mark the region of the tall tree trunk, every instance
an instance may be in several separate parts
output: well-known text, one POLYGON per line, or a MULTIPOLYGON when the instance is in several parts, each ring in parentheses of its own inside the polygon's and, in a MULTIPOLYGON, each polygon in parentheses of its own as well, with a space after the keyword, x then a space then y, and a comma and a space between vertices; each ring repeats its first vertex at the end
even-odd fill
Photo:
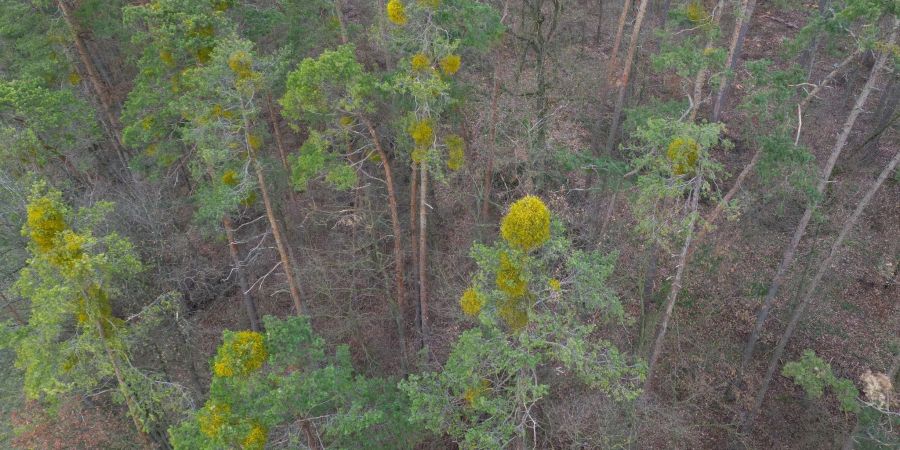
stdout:
POLYGON ((307 314, 306 306, 302 300, 292 261, 278 221, 275 215, 274 210, 267 187, 263 169, 261 165, 255 156, 251 155, 253 165, 256 173, 268 220, 272 229, 273 235, 276 245, 287 280, 290 294, 298 315, 303 315, 307 314))
POLYGON ((668 297, 659 332, 653 346, 648 363, 647 376, 642 395, 646 395, 651 389, 655 366, 661 353, 667 330, 673 311, 675 303, 682 287, 682 281, 687 263, 688 255, 696 225, 698 213, 698 205, 702 180, 699 175, 695 175, 694 185, 692 190, 690 202, 690 218, 684 244, 681 250, 674 279, 668 297))
MULTIPOLYGON (((269 121, 271 125, 278 152, 278 155, 284 169, 288 174, 289 177, 291 169, 287 159, 287 152, 284 145, 283 136, 278 115, 275 110, 271 96, 268 92, 266 95, 266 104, 269 121)), ((296 205, 298 202, 293 189, 288 189, 288 195, 292 204, 296 205)))
POLYGON ((726 194, 718 203, 714 210, 710 214, 705 221, 706 225, 697 232, 695 239, 698 242, 702 240, 709 231, 711 226, 715 224, 721 214, 740 189, 746 177, 750 174, 757 164, 762 154, 762 148, 758 148, 750 160, 735 180, 735 182, 726 194))
POLYGON ((625 24, 632 5, 632 0, 625 0, 617 25, 617 30, 614 38, 610 57, 607 64, 607 73, 609 77, 613 77, 617 72, 617 62, 618 54, 624 32, 625 24))
POLYGON ((745 432, 753 422, 766 395, 787 343, 792 336, 804 312, 814 300, 814 295, 825 273, 829 271, 833 262, 842 246, 844 241, 873 197, 885 180, 889 177, 900 161, 900 151, 898 151, 884 169, 865 195, 859 202, 851 216, 846 220, 827 257, 821 264, 811 283, 807 288, 800 303, 794 311, 790 321, 784 333, 780 339, 772 356, 762 385, 756 396, 754 403, 742 422, 740 428, 745 432))
POLYGON ((741 54, 743 43, 752 20, 752 16, 756 5, 756 0, 742 0, 741 8, 737 15, 735 26, 732 36, 728 54, 725 65, 726 69, 726 73, 719 88, 713 108, 711 122, 718 122, 725 103, 732 78, 741 54))
POLYGON ((418 236, 419 240, 418 263, 419 289, 420 318, 423 344, 423 348, 427 346, 429 330, 428 299, 428 286, 427 282, 428 278, 427 265, 428 260, 427 245, 427 164, 422 163, 420 166, 419 182, 420 180, 418 209, 419 215, 419 227, 418 236))
POLYGON ((94 320, 94 325, 97 331, 110 364, 113 368, 119 390, 125 400, 129 415, 132 420, 136 430, 141 438, 146 444, 150 445, 150 440, 145 431, 143 421, 140 415, 140 409, 137 402, 127 384, 120 366, 120 362, 118 357, 110 346, 100 318, 94 320))
POLYGON ((400 308, 401 312, 405 309, 406 299, 404 267, 404 253, 402 247, 402 242, 403 236, 399 216, 399 211, 392 169, 386 153, 381 145, 379 136, 371 122, 366 118, 362 119, 368 130, 372 139, 377 152, 382 161, 387 189, 393 236, 394 269, 396 301, 400 308))
MULTIPOLYGON (((807 207, 801 219, 789 244, 786 248, 781 262, 771 283, 762 307, 759 312, 754 328, 743 352, 741 365, 738 374, 738 380, 742 376, 752 356, 761 331, 777 294, 783 282, 787 272, 794 259, 799 244, 805 232, 813 213, 818 206, 818 199, 822 196, 829 181, 834 167, 846 144, 850 134, 856 122, 888 59, 887 53, 882 53, 871 70, 869 77, 857 99, 855 104, 848 117, 826 163, 819 180, 816 191, 816 198, 807 207)), ((895 19, 890 41, 895 43, 897 32, 897 23, 895 19)))
POLYGON ((412 289, 412 295, 416 298, 414 323, 420 336, 422 335, 421 320, 421 308, 418 279, 419 267, 418 257, 419 253, 418 230, 418 166, 414 161, 411 166, 409 193, 409 228, 411 272, 411 277, 410 282, 412 289))
POLYGON ((103 84, 99 73, 91 58, 87 47, 81 36, 81 30, 79 24, 75 22, 71 8, 65 0, 57 0, 57 4, 66 23, 72 31, 73 39, 73 44, 86 73, 88 81, 101 106, 101 112, 108 126, 108 131, 115 147, 123 163, 127 163, 120 133, 121 127, 114 113, 114 105, 107 89, 103 84))
POLYGON ((625 101, 627 87, 633 64, 634 57, 639 40, 642 24, 645 17, 649 0, 641 0, 632 31, 630 41, 621 79, 617 80, 617 86, 619 90, 616 104, 614 109, 612 121, 609 131, 606 144, 606 149, 607 153, 611 153, 615 144, 617 131, 625 101))
POLYGON ((487 221, 490 208, 490 201, 493 184, 493 176, 494 158, 498 117, 499 87, 499 65, 494 68, 491 107, 491 111, 490 128, 487 145, 483 152, 487 159, 485 169, 482 200, 480 215, 480 219, 482 223, 487 221))
MULTIPOLYGON (((812 72, 815 65, 815 61, 821 40, 820 36, 817 33, 813 38, 808 47, 803 52, 800 58, 800 63, 802 67, 804 67, 806 74, 806 81, 809 82, 812 77, 812 72)), ((824 18, 828 6, 829 0, 818 0, 818 12, 819 18, 824 18)))
POLYGON ((237 241, 234 235, 234 228, 230 219, 227 215, 223 217, 223 224, 228 242, 229 252, 238 280, 238 284, 241 291, 242 299, 249 322, 251 330, 260 333, 261 329, 256 303, 249 291, 249 285, 241 261, 237 241))
MULTIPOLYGON (((708 67, 705 66, 698 71, 695 79, 692 103, 693 101, 692 109, 689 116, 689 122, 695 122, 697 114, 702 104, 703 90, 709 71, 708 67)), ((713 11, 712 22, 712 28, 718 28, 724 6, 724 0, 719 0, 713 11)), ((711 32, 706 42, 706 48, 712 48, 715 43, 714 36, 717 35, 711 32)))

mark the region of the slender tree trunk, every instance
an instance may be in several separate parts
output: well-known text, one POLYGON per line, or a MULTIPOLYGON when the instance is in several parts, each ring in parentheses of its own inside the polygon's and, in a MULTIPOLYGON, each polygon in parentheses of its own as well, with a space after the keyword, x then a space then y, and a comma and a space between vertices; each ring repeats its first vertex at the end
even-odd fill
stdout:
POLYGON ((750 174, 757 164, 762 154, 762 148, 759 148, 735 180, 735 182, 726 194, 718 203, 715 209, 713 210, 705 221, 707 226, 698 230, 695 241, 700 242, 705 236, 710 228, 717 220, 727 205, 734 197, 740 189, 746 177, 750 174))
POLYGON ((140 416, 140 410, 137 402, 127 384, 120 366, 120 361, 109 345, 106 334, 100 319, 95 319, 94 324, 110 364, 113 368, 118 387, 125 400, 129 415, 132 420, 136 430, 144 441, 150 445, 150 440, 144 429, 143 422, 140 416))
MULTIPOLYGON (((805 232, 813 213, 818 206, 818 200, 813 200, 807 207, 801 219, 789 244, 786 248, 781 262, 771 283, 762 307, 759 312, 754 328, 744 350, 741 364, 738 374, 738 379, 742 376, 752 356, 761 331, 777 294, 793 261, 800 242, 805 232)), ((855 104, 848 117, 824 167, 817 186, 816 193, 817 198, 822 196, 829 181, 834 167, 846 144, 850 134, 857 120, 887 61, 887 53, 883 53, 877 60, 871 71, 868 79, 857 99, 855 104)), ((895 20, 890 40, 891 44, 895 41, 897 32, 897 24, 895 20)))
POLYGON ((816 98, 817 94, 833 80, 844 68, 858 56, 862 53, 858 50, 856 50, 851 53, 828 74, 824 77, 822 81, 801 101, 800 106, 801 110, 806 108, 806 107, 812 100, 816 98))
MULTIPOLYGON (((695 122, 697 114, 702 104, 703 91, 709 71, 708 67, 703 67, 698 72, 695 79, 693 95, 693 103, 689 118, 689 122, 695 122)), ((719 0, 713 11, 712 24, 712 28, 718 28, 724 6, 724 0, 719 0)), ((706 48, 712 48, 715 43, 714 36, 716 35, 711 33, 706 42, 706 48)))
POLYGON ((632 0, 625 0, 618 22, 616 32, 611 50, 611 55, 607 64, 607 73, 609 77, 613 77, 617 72, 617 62, 618 54, 624 32, 625 24, 632 5, 632 0))
POLYGON ((617 131, 625 101, 626 93, 633 64, 635 54, 639 40, 642 24, 645 17, 649 0, 641 0, 632 31, 630 41, 621 79, 617 81, 618 93, 617 101, 614 109, 612 121, 607 138, 606 151, 610 154, 615 144, 617 131))
POLYGON ((399 216, 399 211, 392 169, 386 153, 383 148, 380 142, 379 136, 371 122, 367 118, 362 118, 369 132, 379 156, 382 160, 388 194, 389 209, 390 211, 393 236, 394 269, 396 302, 399 306, 402 314, 406 304, 405 280, 404 271, 404 253, 402 247, 402 242, 403 236, 399 216))
POLYGON ((756 5, 756 0, 742 0, 741 10, 737 15, 735 26, 732 36, 728 54, 726 61, 726 73, 719 88, 713 108, 711 122, 718 122, 730 87, 730 83, 732 78, 741 54, 743 43, 752 20, 752 16, 756 5))
MULTIPOLYGON (((805 69, 807 75, 806 79, 808 83, 811 79, 817 53, 821 40, 820 36, 817 33, 813 38, 807 49, 803 53, 800 59, 800 63, 805 69)), ((818 0, 818 13, 820 18, 825 16, 827 5, 828 7, 829 0, 818 0)))
MULTIPOLYGON (((278 150, 279 158, 285 171, 290 175, 291 169, 287 157, 287 152, 284 145, 283 136, 278 115, 275 110, 271 96, 268 92, 266 95, 266 104, 269 120, 272 128, 277 150, 278 150)), ((288 196, 292 204, 296 205, 298 202, 293 188, 288 188, 288 196)))
POLYGON ((484 151, 487 160, 485 170, 483 189, 483 195, 480 216, 482 224, 487 221, 490 208, 490 202, 493 184, 493 174, 494 158, 498 117, 499 87, 499 65, 494 70, 494 77, 492 90, 491 111, 490 128, 487 146, 484 151))
POLYGON ((690 219, 686 237, 678 260, 676 272, 668 297, 659 332, 653 346, 648 363, 647 376, 642 395, 646 395, 651 389, 655 366, 661 353, 667 330, 678 295, 682 287, 682 280, 686 268, 688 255, 696 225, 698 210, 698 205, 702 180, 699 175, 695 175, 694 185, 691 194, 690 219))
POLYGON ((418 208, 419 216, 419 230, 418 235, 419 241, 418 264, 419 288, 420 319, 422 332, 423 346, 427 346, 427 340, 429 332, 428 297, 428 280, 427 263, 428 259, 427 246, 427 164, 420 164, 420 173, 419 204, 418 208))
POLYGON ((421 308, 418 279, 419 267, 418 257, 419 253, 419 244, 417 236, 418 230, 418 166, 414 161, 411 167, 409 193, 409 229, 411 269, 411 276, 410 283, 416 300, 415 305, 415 316, 414 321, 420 336, 422 334, 421 321, 421 308))
POLYGON ((223 219, 223 224, 228 242, 229 252, 238 280, 244 306, 250 325, 251 331, 260 332, 261 328, 256 303, 249 291, 249 285, 244 270, 243 270, 237 242, 234 233, 234 227, 229 217, 225 216, 223 219))
POLYGON ((895 113, 900 103, 900 73, 894 73, 884 90, 877 110, 873 118, 878 124, 876 128, 877 132, 872 139, 868 140, 864 146, 862 154, 859 159, 864 162, 868 161, 878 151, 880 140, 882 133, 897 117, 895 113))
POLYGON ((109 132, 120 158, 123 159, 123 163, 127 163, 122 144, 120 132, 121 127, 114 113, 114 105, 107 89, 103 84, 99 73, 91 58, 87 47, 80 34, 80 26, 74 20, 71 8, 65 0, 57 0, 57 4, 66 23, 72 31, 74 47, 86 72, 86 77, 100 104, 103 116, 109 127, 109 132))
POLYGON ((811 283, 807 288, 802 300, 793 313, 790 321, 784 333, 780 339, 772 356, 762 385, 756 397, 753 405, 747 414, 741 425, 741 430, 746 431, 753 422, 766 395, 787 343, 792 336, 804 312, 815 299, 814 295, 823 277, 830 269, 847 236, 855 225, 862 213, 883 183, 891 174, 900 160, 900 151, 898 151, 884 169, 865 195, 859 202, 851 216, 846 220, 827 257, 821 264, 811 283))
POLYGON ((255 157, 251 155, 253 165, 256 173, 268 220, 272 229, 273 235, 276 245, 287 280, 290 294, 298 315, 303 315, 307 314, 306 306, 302 300, 293 265, 278 221, 275 216, 274 209, 269 194, 263 170, 261 165, 255 157))

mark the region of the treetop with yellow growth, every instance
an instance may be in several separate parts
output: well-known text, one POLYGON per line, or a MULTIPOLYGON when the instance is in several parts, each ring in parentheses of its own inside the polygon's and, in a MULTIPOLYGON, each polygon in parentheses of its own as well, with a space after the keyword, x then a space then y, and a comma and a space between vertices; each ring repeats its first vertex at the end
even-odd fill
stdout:
POLYGON ((536 196, 529 195, 513 203, 507 215, 501 221, 501 235, 512 247, 526 252, 536 249, 548 241, 550 237, 550 211, 542 200, 536 196))
POLYGON ((405 25, 408 19, 407 16, 405 6, 400 0, 391 0, 387 3, 386 8, 387 16, 390 21, 396 25, 400 26, 405 25))

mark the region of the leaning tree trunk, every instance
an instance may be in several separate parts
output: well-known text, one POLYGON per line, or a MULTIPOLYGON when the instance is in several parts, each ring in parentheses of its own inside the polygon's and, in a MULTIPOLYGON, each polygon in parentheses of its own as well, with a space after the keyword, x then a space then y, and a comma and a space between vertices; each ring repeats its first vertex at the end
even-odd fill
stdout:
POLYGON ((234 233, 234 228, 230 218, 226 215, 223 219, 223 224, 228 242, 230 256, 232 260, 241 291, 244 306, 252 331, 260 332, 261 328, 255 300, 251 296, 248 282, 242 264, 236 239, 234 233))
POLYGON ((690 217, 686 237, 678 260, 676 272, 667 301, 659 332, 652 349, 648 363, 647 376, 643 390, 645 395, 651 390, 654 370, 660 354, 677 297, 682 287, 682 281, 686 268, 688 255, 696 225, 698 212, 698 205, 702 180, 699 175, 695 175, 691 197, 690 217))
POLYGON ((75 22, 71 8, 65 0, 57 0, 57 5, 62 13, 64 20, 71 30, 73 35, 73 44, 86 73, 86 77, 100 104, 101 113, 107 126, 107 130, 118 154, 123 163, 127 164, 120 134, 121 127, 114 113, 114 107, 112 99, 102 81, 99 72, 92 59, 85 43, 80 34, 80 26, 75 22))
MULTIPOLYGON (((818 198, 814 199, 807 207, 784 254, 781 262, 772 281, 757 319, 753 330, 744 350, 741 364, 737 378, 742 376, 752 356, 761 331, 777 294, 783 282, 787 272, 795 257, 798 246, 805 232, 813 213, 818 205, 818 198)), ((887 53, 883 53, 877 60, 871 71, 868 79, 857 99, 855 104, 848 117, 827 161, 820 177, 816 192, 817 198, 822 196, 829 181, 834 167, 845 146, 852 130, 888 59, 887 53)), ((889 42, 893 43, 896 38, 897 28, 896 21, 889 42)))
POLYGON ((273 235, 283 268, 288 284, 290 294, 298 315, 307 314, 306 306, 302 299, 296 277, 293 264, 279 223, 275 215, 274 208, 271 201, 262 167, 256 157, 251 155, 253 165, 256 173, 266 212, 267 218, 271 226, 273 235))
POLYGON ((730 87, 730 82, 736 68, 742 50, 742 46, 751 22, 752 17, 756 4, 756 0, 742 0, 741 10, 738 12, 726 62, 726 74, 719 88, 713 108, 711 122, 718 122, 730 87))
POLYGON ((741 424, 742 431, 746 431, 755 418, 770 386, 774 374, 785 349, 787 343, 792 336, 804 312, 814 300, 814 295, 825 273, 829 271, 833 262, 845 239, 856 223, 866 207, 885 180, 889 177, 900 161, 900 151, 898 151, 884 169, 865 195, 859 202, 853 213, 845 222, 827 257, 821 264, 811 283, 807 288, 801 301, 793 313, 790 321, 784 333, 780 339, 772 356, 763 382, 753 404, 741 424))
POLYGON ((611 153, 615 142, 617 131, 625 101, 626 93, 634 58, 640 35, 642 24, 645 17, 649 0, 641 0, 633 28, 627 54, 621 79, 617 80, 617 86, 619 90, 616 104, 614 109, 612 122, 609 131, 607 139, 606 148, 607 153, 611 153))
POLYGON ((490 127, 487 146, 483 152, 487 160, 485 168, 483 187, 482 201, 480 213, 480 219, 482 223, 487 222, 490 208, 490 200, 493 184, 493 178, 494 158, 496 139, 499 93, 499 65, 495 67, 493 78, 490 127))

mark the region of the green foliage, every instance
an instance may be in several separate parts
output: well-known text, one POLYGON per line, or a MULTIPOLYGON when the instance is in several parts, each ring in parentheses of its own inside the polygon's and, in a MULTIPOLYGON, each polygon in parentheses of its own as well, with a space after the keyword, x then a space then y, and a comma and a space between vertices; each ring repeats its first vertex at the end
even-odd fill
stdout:
POLYGON ((527 438, 521 420, 550 390, 555 383, 554 377, 539 379, 538 374, 551 366, 562 372, 569 372, 589 387, 598 389, 618 401, 630 401, 639 394, 638 384, 644 377, 642 363, 633 364, 609 342, 591 337, 597 326, 581 318, 601 312, 608 319, 623 319, 624 309, 604 282, 612 270, 612 258, 599 253, 573 250, 559 223, 553 222, 550 239, 526 253, 501 240, 492 246, 474 245, 471 254, 479 269, 472 276, 470 292, 476 293, 481 306, 465 312, 478 320, 478 326, 463 333, 454 344, 449 359, 440 371, 411 376, 400 384, 411 400, 411 420, 438 434, 447 434, 465 448, 503 448, 516 439, 527 438))
MULTIPOLYGON (((267 316, 264 320, 266 331, 261 341, 268 356, 267 363, 261 367, 256 365, 241 376, 222 376, 216 368, 208 400, 204 407, 170 430, 171 441, 176 449, 214 449, 236 447, 253 447, 247 441, 255 434, 264 444, 267 433, 298 421, 315 422, 317 428, 322 431, 322 445, 328 448, 409 448, 417 442, 418 435, 406 420, 407 407, 405 398, 397 389, 392 380, 365 377, 353 371, 347 346, 339 346, 333 355, 327 351, 324 341, 314 334, 307 317, 295 317, 283 320, 267 316)), ((216 363, 221 363, 221 355, 231 352, 230 348, 241 333, 227 334, 216 363)), ((289 431, 286 437, 291 446, 301 446, 296 431, 289 431)))
POLYGON ((684 234, 691 219, 690 214, 684 214, 681 207, 667 208, 663 206, 672 201, 676 206, 692 189, 692 180, 700 176, 702 193, 711 193, 711 185, 722 171, 722 166, 710 157, 710 151, 718 146, 728 149, 732 144, 720 137, 724 130, 724 124, 696 124, 665 118, 655 118, 648 114, 643 124, 637 125, 629 145, 634 156, 632 166, 642 171, 637 180, 638 192, 634 200, 635 215, 639 218, 637 231, 648 240, 655 241, 667 248, 684 234))
POLYGON ((830 389, 839 401, 842 411, 857 413, 861 410, 858 400, 859 393, 851 380, 835 377, 830 364, 818 357, 812 350, 805 350, 799 360, 787 363, 783 367, 781 375, 793 379, 794 383, 802 387, 809 397, 816 399, 821 398, 826 388, 830 389))

